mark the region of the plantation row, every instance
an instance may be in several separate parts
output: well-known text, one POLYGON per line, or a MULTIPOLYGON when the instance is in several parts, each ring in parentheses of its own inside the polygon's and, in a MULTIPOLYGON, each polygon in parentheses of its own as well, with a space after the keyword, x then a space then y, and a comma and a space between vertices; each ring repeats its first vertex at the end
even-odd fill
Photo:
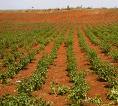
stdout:
POLYGON ((70 90, 69 95, 68 95, 71 102, 69 103, 72 105, 79 105, 77 106, 81 105, 79 106, 83 105, 84 101, 86 98, 87 93, 89 86, 88 88, 87 82, 86 84, 84 77, 85 79, 85 75, 84 73, 79 71, 77 68, 76 60, 73 52, 73 31, 70 31, 69 35, 68 36, 66 43, 65 41, 67 48, 67 58, 68 62, 67 67, 68 74, 70 78, 71 82, 72 80, 73 86, 70 90))
MULTIPOLYGON (((58 49, 64 40, 64 38, 63 34, 61 33, 62 35, 59 36, 55 42, 53 49, 52 49, 50 54, 48 54, 44 55, 42 59, 38 62, 36 71, 35 72, 31 77, 23 80, 18 86, 18 93, 20 93, 16 96, 12 96, 8 95, 2 97, 4 98, 1 98, 1 105, 18 105, 18 104, 30 106, 28 105, 35 105, 33 106, 37 105, 41 106, 46 105, 46 102, 42 101, 38 100, 40 101, 38 101, 31 96, 31 92, 36 90, 40 88, 41 88, 42 84, 45 82, 46 74, 48 70, 47 70, 49 66, 49 64, 50 66, 56 57, 57 53, 57 51, 58 49)), ((62 31, 63 33, 66 31, 62 31)))
MULTIPOLYGON (((49 66, 53 64, 54 61, 57 56, 57 52, 61 45, 64 43, 66 48, 67 56, 67 68, 68 76, 72 85, 70 88, 65 86, 59 86, 56 94, 61 95, 61 96, 66 95, 69 101, 68 105, 73 106, 82 106, 88 104, 88 106, 91 104, 102 106, 107 105, 117 105, 118 103, 118 76, 117 67, 114 67, 114 66, 98 57, 98 55, 95 50, 91 49, 89 45, 87 43, 85 37, 89 37, 90 41, 95 44, 99 46, 100 46, 104 53, 111 54, 111 51, 112 45, 109 46, 109 42, 106 41, 105 38, 98 37, 98 36, 94 31, 94 27, 87 27, 85 31, 86 31, 86 35, 83 34, 79 28, 78 34, 78 42, 79 40, 78 46, 80 45, 81 50, 85 52, 87 56, 90 63, 91 69, 91 70, 95 72, 98 77, 103 80, 109 84, 107 89, 109 89, 109 91, 107 95, 106 94, 107 98, 113 101, 108 104, 104 104, 104 102, 101 98, 96 96, 97 97, 92 98, 87 95, 90 88, 89 84, 87 84, 86 79, 85 81, 86 75, 85 70, 78 69, 77 66, 76 59, 73 48, 74 40, 73 41, 74 30, 73 26, 68 27, 68 25, 50 25, 52 26, 45 24, 40 30, 40 28, 36 30, 30 34, 30 32, 27 34, 21 36, 25 36, 24 38, 20 38, 17 36, 13 38, 14 37, 7 38, 2 38, 0 45, 2 45, 2 51, 6 52, 6 50, 13 50, 11 45, 15 46, 15 51, 18 51, 20 46, 19 46, 22 39, 26 39, 26 36, 27 35, 31 35, 27 37, 31 40, 25 41, 28 43, 23 43, 23 49, 24 49, 28 46, 29 49, 28 54, 22 54, 26 56, 22 57, 15 65, 15 61, 17 61, 17 58, 6 66, 5 66, 7 70, 4 72, 0 74, 0 79, 2 83, 3 84, 7 84, 9 80, 9 79, 13 79, 22 69, 34 59, 35 55, 41 51, 43 51, 46 46, 47 45, 51 42, 54 42, 53 47, 50 53, 48 54, 44 54, 42 58, 39 61, 36 68, 34 73, 29 77, 22 80, 21 81, 17 86, 17 94, 13 95, 5 95, 0 97, 0 105, 3 106, 20 106, 18 105, 25 106, 47 106, 51 105, 47 100, 47 102, 39 97, 33 97, 32 94, 34 91, 42 89, 42 85, 45 83, 48 70, 49 66), (35 44, 39 44, 39 47, 33 49, 35 42, 38 42, 35 44), (70 29, 67 37, 65 37, 65 35, 67 31, 67 29, 70 29), (9 42, 9 47, 4 46, 9 42), (10 41, 7 42, 8 38, 10 41), (14 43, 12 42, 16 42, 16 44, 14 43), (14 40, 9 39, 11 38, 14 40)), ((56 92, 55 87, 55 85, 52 81, 51 88, 51 95, 52 95, 56 92)), ((6 56, 5 54, 1 59, 2 60, 7 57, 6 56)), ((112 33, 113 34, 117 33, 115 29, 112 33)), ((13 58, 16 55, 12 54, 13 58)), ((115 61, 117 59, 113 57, 115 61)))
MULTIPOLYGON (((32 105, 49 105, 44 101, 39 101, 33 97, 31 95, 32 92, 41 88, 42 84, 44 84, 46 78, 46 74, 48 70, 47 70, 50 64, 51 65, 56 57, 58 48, 59 48, 62 43, 63 41, 64 43, 64 36, 62 35, 60 35, 55 42, 54 46, 50 54, 45 55, 38 63, 37 68, 34 74, 30 77, 26 79, 22 80, 22 82, 18 84, 18 95, 16 96, 6 95, 1 98, 1 105, 16 105, 20 104, 22 105, 26 105, 28 106, 30 103, 30 106, 32 101, 33 101, 32 105)), ((84 73, 80 72, 80 73, 77 72, 77 68, 73 53, 73 49, 72 44, 73 44, 72 35, 74 33, 70 32, 69 36, 66 42, 65 41, 67 48, 68 66, 68 73, 70 77, 71 80, 74 84, 73 88, 72 88, 65 93, 69 92, 68 93, 68 95, 70 99, 72 102, 71 104, 82 104, 83 100, 86 98, 86 94, 88 89, 88 87, 85 81, 84 80, 84 73)), ((61 95, 63 94, 63 90, 59 93, 57 94, 61 95)))
MULTIPOLYGON (((47 44, 56 37, 57 34, 58 36, 59 31, 59 27, 58 30, 57 29, 52 29, 48 31, 46 31, 41 34, 42 33, 34 34, 38 37, 35 37, 40 41, 38 41, 40 45, 40 47, 30 51, 32 52, 30 53, 23 58, 21 59, 20 60, 17 64, 13 64, 15 63, 16 60, 14 60, 14 62, 10 63, 9 63, 7 71, 5 71, 5 72, 0 74, 0 80, 2 80, 2 83, 7 83, 7 80, 5 79, 11 78, 15 77, 13 76, 15 75, 21 70, 29 63, 34 59, 34 57, 37 53, 38 52, 44 49, 47 44), (44 36, 43 37, 40 35, 44 34, 44 36), (55 31, 53 30, 57 30, 55 31)), ((13 55, 14 57, 14 54, 13 55)))
MULTIPOLYGON (((42 24, 40 25, 39 23, 39 26, 37 25, 38 28, 36 29, 32 29, 27 31, 23 29, 19 31, 20 30, 13 31, 15 30, 11 31, 8 30, 8 32, 1 31, 1 34, 4 34, 0 36, 0 46, 1 44, 0 49, 0 68, 2 72, 8 70, 9 70, 9 68, 16 65, 21 61, 22 61, 23 58, 28 57, 29 54, 33 54, 31 53, 34 52, 38 51, 39 48, 37 47, 43 48, 47 43, 49 38, 48 37, 54 33, 56 29, 57 30, 59 28, 58 25, 54 25, 57 27, 55 27, 51 24, 52 25, 44 24, 43 26, 42 24), (42 27, 42 28, 39 27, 42 25, 42 27), (4 70, 1 69, 3 68, 4 70)), ((35 24, 34 25, 35 27, 35 24)))
POLYGON ((118 46, 118 35, 117 37, 118 33, 118 25, 116 24, 112 24, 110 25, 106 25, 94 27, 92 30, 95 35, 102 38, 104 40, 108 41, 111 45, 118 46))
POLYGON ((86 31, 89 37, 94 44, 99 45, 100 45, 101 49, 102 47, 103 52, 111 56, 114 60, 116 63, 118 60, 118 47, 117 49, 118 41, 118 35, 117 37, 118 33, 118 27, 117 27, 118 25, 114 25, 115 24, 108 26, 109 25, 105 26, 101 27, 103 26, 93 27, 94 28, 90 27, 86 30, 88 31, 86 31))
POLYGON ((81 48, 85 51, 90 61, 92 68, 93 72, 94 70, 95 72, 99 77, 100 78, 108 82, 109 84, 110 94, 109 92, 108 98, 111 99, 116 100, 118 99, 117 95, 118 97, 117 93, 118 87, 118 75, 116 69, 117 71, 117 69, 108 63, 103 61, 99 58, 98 57, 95 51, 90 48, 86 42, 84 36, 83 38, 82 33, 79 32, 78 37, 79 35, 80 40, 80 44, 81 48))

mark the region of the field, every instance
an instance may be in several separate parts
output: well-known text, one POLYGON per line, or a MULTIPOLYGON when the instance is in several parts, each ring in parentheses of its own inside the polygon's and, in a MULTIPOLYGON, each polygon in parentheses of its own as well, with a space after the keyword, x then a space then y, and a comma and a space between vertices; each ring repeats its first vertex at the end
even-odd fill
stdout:
POLYGON ((81 10, 55 10, 39 12, 37 11, 16 11, 0 12, 0 106, 118 106, 118 9, 83 9, 81 10))

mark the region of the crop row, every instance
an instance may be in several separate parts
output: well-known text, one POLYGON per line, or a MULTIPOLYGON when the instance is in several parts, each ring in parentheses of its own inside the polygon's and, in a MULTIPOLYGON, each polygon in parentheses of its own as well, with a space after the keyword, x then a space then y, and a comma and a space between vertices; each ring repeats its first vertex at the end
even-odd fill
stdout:
MULTIPOLYGON (((33 45, 37 43, 37 42, 40 38, 42 31, 40 30, 32 30, 27 32, 25 31, 26 32, 20 31, 19 33, 19 31, 12 34, 13 33, 9 32, 11 34, 7 34, 3 36, 5 37, 2 36, 0 42, 0 57, 1 61, 0 61, 1 63, 0 64, 3 66, 1 67, 0 68, 1 71, 3 67, 4 69, 5 67, 5 72, 8 68, 8 71, 10 66, 11 68, 11 65, 15 65, 19 63, 22 59, 26 57, 26 55, 32 54, 30 53, 35 50, 33 50, 33 45), (10 47, 5 47, 8 46, 10 47)), ((45 29, 45 33, 43 32, 45 34, 49 31, 53 29, 51 28, 47 29, 49 28, 45 29)), ((40 43, 39 41, 38 45, 40 43)))
POLYGON ((70 91, 69 94, 69 98, 71 101, 71 105, 77 105, 79 106, 83 104, 83 102, 86 98, 87 92, 89 87, 88 86, 86 82, 85 81, 85 73, 82 72, 77 69, 77 66, 75 57, 73 51, 73 33, 74 32, 70 31, 69 35, 65 44, 66 44, 67 48, 67 69, 69 76, 71 80, 72 83, 73 81, 73 86, 70 91))
POLYGON ((102 39, 106 40, 108 42, 112 45, 117 46, 118 44, 118 35, 117 37, 118 33, 118 25, 116 24, 110 24, 112 25, 107 25, 99 26, 91 28, 91 29, 94 34, 102 39))
MULTIPOLYGON (((45 82, 46 74, 48 70, 49 65, 51 65, 56 57, 57 55, 57 51, 64 40, 64 38, 63 34, 61 35, 56 39, 53 49, 52 49, 50 54, 47 54, 44 56, 43 57, 38 63, 37 68, 35 72, 36 73, 32 73, 34 74, 28 78, 21 81, 21 83, 19 83, 18 88, 18 95, 15 96, 7 95, 0 98, 1 101, 0 102, 1 104, 5 105, 12 103, 15 105, 22 105, 29 106, 30 103, 34 106, 37 104, 37 106, 47 106, 48 104, 48 106, 50 105, 45 102, 45 101, 34 98, 31 96, 31 92, 36 90, 40 88, 41 88, 42 84, 45 82)), ((63 33, 65 32, 64 30, 63 33)), ((7 105, 9 106, 11 105, 7 105)))
POLYGON ((24 58, 20 60, 19 64, 17 66, 11 65, 10 64, 9 68, 5 73, 1 73, 0 76, 0 80, 3 82, 1 83, 5 83, 3 84, 7 83, 7 79, 10 78, 12 78, 21 70, 29 63, 31 62, 31 61, 34 57, 35 53, 34 52, 30 54, 24 58))
POLYGON ((85 75, 84 70, 78 70, 76 62, 76 59, 74 55, 75 55, 73 51, 73 31, 71 30, 67 39, 65 43, 65 44, 67 48, 67 68, 68 74, 73 85, 69 90, 68 93, 68 97, 70 101, 70 105, 73 106, 83 106, 87 104, 90 104, 88 105, 93 104, 100 105, 102 103, 100 98, 98 97, 93 97, 95 98, 89 97, 87 95, 88 91, 90 87, 89 86, 86 82, 85 77, 86 77, 86 73, 85 75))
MULTIPOLYGON (((87 35, 88 37, 89 35, 89 37, 92 42, 93 43, 97 45, 101 45, 100 46, 103 52, 108 54, 109 55, 117 62, 118 58, 118 50, 114 48, 112 48, 112 46, 106 39, 106 37, 102 37, 104 38, 99 40, 93 33, 90 29, 89 27, 86 31, 87 35)), ((98 33, 101 31, 97 32, 99 31, 95 31, 99 34, 100 36, 100 34, 104 36, 102 33, 98 33)), ((94 30, 94 29, 95 28, 91 29, 94 30)), ((111 36, 112 36, 112 35, 111 34, 111 36)))
POLYGON ((50 106, 50 103, 45 101, 41 98, 36 98, 31 95, 28 95, 24 93, 22 93, 22 94, 14 96, 10 95, 6 95, 2 97, 0 97, 0 106, 50 106))
MULTIPOLYGON (((2 35, 0 42, 0 65, 1 63, 0 69, 2 72, 6 72, 12 65, 14 66, 18 65, 21 60, 27 57, 29 57, 27 56, 36 50, 35 45, 39 45, 41 47, 39 48, 44 48, 46 44, 49 42, 50 38, 51 35, 56 32, 59 27, 59 25, 58 25, 55 27, 54 27, 51 25, 47 25, 44 27, 45 29, 40 28, 40 23, 38 27, 41 29, 32 29, 28 31, 24 31, 23 29, 19 31, 13 32, 11 32, 8 30, 9 33, 7 34, 6 32, 4 36, 4 38, 2 35), (5 47, 5 45, 10 45, 9 47, 5 47), (45 43, 46 41, 47 43, 45 43)), ((4 34, 3 32, 0 33, 3 33, 4 34)))
POLYGON ((39 62, 37 66, 37 68, 34 74, 29 78, 24 80, 20 83, 18 87, 18 90, 21 94, 22 92, 26 93, 30 93, 35 90, 41 88, 41 87, 44 82, 46 75, 46 74, 48 70, 47 70, 49 65, 52 64, 52 63, 56 57, 57 53, 57 51, 63 41, 63 36, 60 36, 57 40, 50 54, 45 55, 39 62))
MULTIPOLYGON (((15 64, 9 66, 9 68, 6 72, 6 73, 1 74, 0 77, 1 75, 0 80, 2 80, 3 83, 6 83, 7 82, 6 79, 11 78, 12 78, 21 70, 30 62, 31 62, 32 59, 34 59, 34 57, 37 52, 37 50, 39 50, 39 49, 37 49, 36 50, 29 54, 29 55, 22 59, 21 60, 17 65, 13 65, 15 64)), ((58 32, 57 31, 55 32, 51 35, 44 39, 41 40, 44 42, 40 43, 41 47, 40 45, 40 49, 41 50, 43 50, 46 45, 55 38, 58 32)))
POLYGON ((93 72, 94 70, 96 74, 97 73, 100 79, 102 79, 106 81, 110 84, 110 89, 111 91, 108 97, 111 97, 108 99, 113 99, 118 100, 118 92, 117 94, 118 90, 118 80, 117 69, 110 65, 109 63, 105 62, 98 58, 98 57, 95 51, 90 48, 86 42, 85 38, 84 37, 80 31, 79 30, 78 36, 80 40, 80 44, 81 48, 85 51, 90 61, 93 72), (114 91, 115 92, 112 92, 112 88, 114 91))
POLYGON ((108 44, 106 44, 108 43, 103 40, 96 39, 98 38, 88 29, 87 28, 86 33, 87 35, 92 42, 93 43, 97 45, 100 45, 101 48, 104 53, 108 53, 110 51, 110 47, 112 47, 108 44))

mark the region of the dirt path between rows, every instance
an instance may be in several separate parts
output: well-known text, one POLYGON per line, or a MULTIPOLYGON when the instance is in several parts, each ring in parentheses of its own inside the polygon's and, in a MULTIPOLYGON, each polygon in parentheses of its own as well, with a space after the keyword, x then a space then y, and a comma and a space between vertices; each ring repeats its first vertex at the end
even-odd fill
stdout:
POLYGON ((44 50, 39 53, 37 53, 34 60, 30 63, 22 70, 12 79, 11 80, 8 85, 2 85, 1 83, 0 88, 0 96, 1 96, 7 93, 11 94, 15 94, 16 92, 16 86, 18 83, 19 82, 24 79, 29 77, 34 73, 37 66, 38 62, 42 57, 45 53, 50 53, 53 46, 53 42, 50 43, 46 46, 44 50))
POLYGON ((67 59, 65 46, 66 45, 62 44, 58 51, 57 56, 57 57, 54 62, 53 65, 50 66, 48 70, 46 82, 42 87, 42 89, 37 91, 33 92, 33 95, 44 98, 46 101, 50 101, 52 102, 54 106, 65 106, 63 105, 67 104, 67 98, 66 94, 65 96, 60 96, 56 94, 50 94, 50 84, 53 80, 54 81, 56 85, 61 84, 67 86, 71 86, 71 83, 68 81, 70 81, 68 76, 67 78, 67 74, 68 74, 66 70, 67 68, 67 59))
MULTIPOLYGON (((94 97, 99 95, 105 104, 106 103, 109 101, 106 99, 106 93, 109 91, 104 87, 108 84, 106 82, 102 82, 98 81, 98 77, 95 73, 94 74, 92 70, 90 70, 90 66, 91 67, 89 62, 87 58, 87 56, 84 51, 82 51, 78 42, 79 42, 79 40, 77 36, 77 31, 75 31, 74 36, 74 51, 77 63, 78 66, 80 71, 83 70, 81 71, 85 71, 86 75, 85 79, 90 88, 87 95, 89 97, 94 97)), ((95 106, 91 104, 88 104, 90 105, 86 105, 89 106, 95 106)))

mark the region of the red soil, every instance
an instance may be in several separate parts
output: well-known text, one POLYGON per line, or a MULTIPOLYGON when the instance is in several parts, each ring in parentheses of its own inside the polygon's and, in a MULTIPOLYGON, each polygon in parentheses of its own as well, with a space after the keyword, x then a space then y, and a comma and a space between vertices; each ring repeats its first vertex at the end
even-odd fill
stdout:
POLYGON ((12 85, 4 86, 5 85, 0 85, 0 96, 4 95, 5 94, 16 94, 16 87, 12 85))
POLYGON ((70 81, 68 77, 67 78, 67 74, 68 74, 66 70, 67 68, 66 59, 67 61, 66 55, 66 51, 64 45, 64 44, 62 45, 61 46, 58 51, 57 57, 54 62, 53 65, 50 66, 48 70, 46 82, 41 89, 42 90, 36 91, 34 92, 33 95, 44 98, 45 100, 53 102, 54 106, 65 106, 63 105, 67 104, 67 96, 63 96, 55 95, 56 94, 52 95, 50 93, 50 85, 51 81, 53 81, 57 84, 61 84, 67 86, 71 87, 69 86, 73 85, 68 81, 70 81))
POLYGON ((51 23, 49 22, 58 23, 56 22, 62 23, 66 21, 68 21, 72 23, 87 24, 101 24, 106 23, 117 22, 118 20, 118 11, 116 10, 103 10, 105 9, 98 10, 100 9, 92 10, 93 9, 89 10, 85 9, 86 10, 75 10, 65 11, 61 10, 63 11, 42 12, 43 13, 37 12, 16 12, 0 13, 0 21, 2 22, 6 21, 11 22, 47 22, 51 23))

